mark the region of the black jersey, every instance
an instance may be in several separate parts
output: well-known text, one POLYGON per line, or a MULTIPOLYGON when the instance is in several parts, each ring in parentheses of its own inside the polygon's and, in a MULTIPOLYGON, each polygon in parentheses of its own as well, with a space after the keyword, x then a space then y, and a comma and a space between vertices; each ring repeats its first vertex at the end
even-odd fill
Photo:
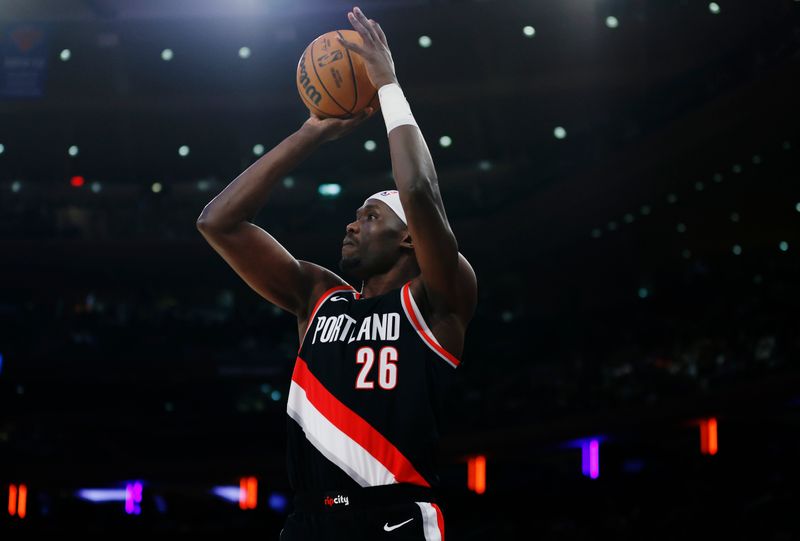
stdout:
POLYGON ((460 361, 441 346, 426 324, 414 300, 408 282, 403 287, 372 298, 363 298, 350 286, 339 286, 326 291, 318 300, 311 314, 295 363, 287 405, 287 462, 290 484, 295 491, 363 487, 403 483, 434 487, 439 484, 435 454, 444 390, 452 381, 460 361))

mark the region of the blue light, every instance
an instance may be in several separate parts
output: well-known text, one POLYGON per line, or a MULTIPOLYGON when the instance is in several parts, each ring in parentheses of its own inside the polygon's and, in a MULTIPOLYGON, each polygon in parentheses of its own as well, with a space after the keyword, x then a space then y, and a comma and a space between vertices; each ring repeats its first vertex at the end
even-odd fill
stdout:
POLYGON ((79 489, 76 494, 78 498, 96 503, 115 502, 126 501, 126 489, 79 489))
POLYGON ((321 196, 326 197, 334 197, 338 196, 341 192, 341 185, 334 183, 325 183, 318 186, 318 192, 321 196))
POLYGON ((275 492, 270 494, 268 501, 268 506, 272 509, 279 512, 283 512, 287 507, 288 502, 286 496, 280 493, 275 492))
POLYGON ((584 440, 582 448, 582 471, 584 475, 589 477, 592 479, 599 477, 599 442, 596 438, 589 440, 584 440))
POLYGON ((137 481, 132 483, 127 483, 125 493, 126 493, 125 502, 125 510, 127 514, 132 514, 139 515, 141 511, 142 494, 143 486, 141 481, 137 481))
POLYGON ((212 489, 212 493, 221 498, 236 504, 240 501, 241 493, 241 488, 238 486, 217 486, 212 489))
POLYGON ((3 362, 3 356, 1 352, 0 354, 0 374, 2 374, 3 362))

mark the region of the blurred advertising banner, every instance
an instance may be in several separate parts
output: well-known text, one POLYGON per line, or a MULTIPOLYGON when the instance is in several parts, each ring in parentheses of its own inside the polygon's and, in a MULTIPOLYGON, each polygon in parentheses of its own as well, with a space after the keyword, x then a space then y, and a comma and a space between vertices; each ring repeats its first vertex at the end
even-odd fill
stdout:
POLYGON ((0 57, 2 64, 0 70, 0 98, 35 98, 44 96, 47 59, 47 28, 42 24, 18 23, 0 26, 0 57))

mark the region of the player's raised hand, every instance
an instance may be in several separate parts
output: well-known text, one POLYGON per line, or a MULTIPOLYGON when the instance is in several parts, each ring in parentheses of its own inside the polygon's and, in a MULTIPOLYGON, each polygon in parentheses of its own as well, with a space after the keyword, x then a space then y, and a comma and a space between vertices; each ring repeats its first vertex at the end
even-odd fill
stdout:
POLYGON ((352 12, 348 12, 348 18, 352 26, 359 34, 363 41, 363 46, 338 37, 340 42, 348 49, 354 51, 364 58, 368 76, 373 85, 377 88, 390 83, 397 83, 392 57, 385 34, 377 22, 367 18, 359 7, 354 7, 352 12))
POLYGON ((333 118, 321 118, 312 113, 308 119, 304 123, 303 128, 313 131, 322 143, 338 139, 351 132, 373 114, 374 108, 368 107, 362 111, 347 119, 333 118))

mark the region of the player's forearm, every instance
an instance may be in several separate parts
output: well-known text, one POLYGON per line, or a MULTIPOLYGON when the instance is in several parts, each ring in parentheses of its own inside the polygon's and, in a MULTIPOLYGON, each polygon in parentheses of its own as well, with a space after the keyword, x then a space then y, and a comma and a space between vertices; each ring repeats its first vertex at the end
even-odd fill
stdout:
POLYGON ((288 137, 266 154, 260 158, 233 180, 228 186, 206 205, 197 221, 199 225, 224 231, 231 228, 244 221, 252 220, 265 203, 274 186, 289 172, 295 168, 312 153, 322 142, 318 132, 305 125, 288 137))
POLYGON ((401 125, 391 130, 388 135, 393 174, 400 193, 429 188, 437 182, 437 176, 431 155, 420 129, 413 125, 401 125))

